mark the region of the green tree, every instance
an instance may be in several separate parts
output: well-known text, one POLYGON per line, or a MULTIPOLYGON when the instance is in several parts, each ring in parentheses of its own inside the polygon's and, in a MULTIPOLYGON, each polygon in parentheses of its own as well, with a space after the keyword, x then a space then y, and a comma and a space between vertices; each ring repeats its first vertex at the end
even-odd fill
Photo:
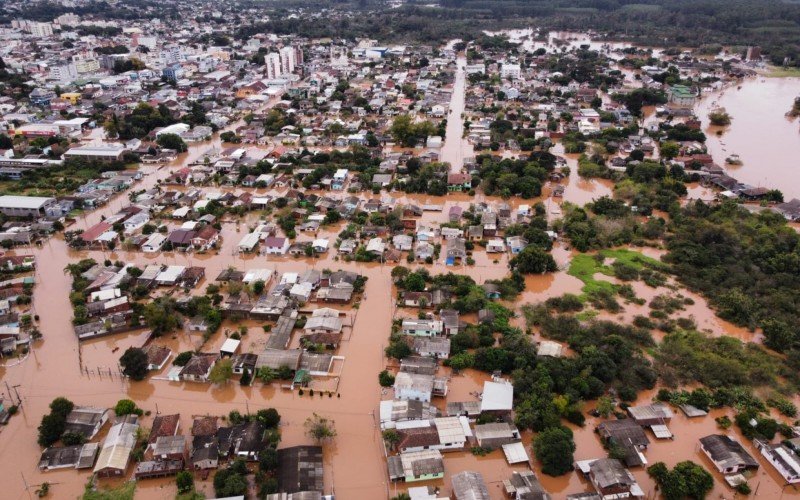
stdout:
POLYGON ((213 481, 216 497, 223 497, 239 496, 247 493, 248 485, 246 475, 247 471, 246 466, 243 461, 237 460, 227 468, 218 470, 214 477, 213 481))
POLYGON ((148 367, 149 367, 147 354, 142 349, 134 347, 129 347, 121 357, 120 360, 120 364, 123 368, 123 374, 133 380, 139 381, 144 379, 148 372, 148 367))
POLYGON ((43 416, 40 424, 38 428, 38 444, 43 447, 48 447, 58 441, 64 432, 66 425, 66 420, 64 416, 53 413, 48 414, 43 416))
POLYGON ((192 473, 188 471, 180 471, 176 477, 176 481, 178 492, 182 494, 190 492, 194 490, 194 479, 192 473))
POLYGON ((245 368, 240 379, 240 385, 243 386, 249 386, 252 380, 252 377, 250 373, 249 369, 245 368))
POLYGON ((259 470, 266 472, 273 472, 277 470, 279 463, 278 454, 276 449, 269 447, 261 451, 258 456, 259 470))
POLYGON ((229 358, 225 358, 220 360, 213 366, 209 375, 209 381, 216 384, 222 384, 227 382, 233 375, 233 369, 232 360, 229 358))
POLYGON ((561 426, 546 429, 538 434, 534 440, 533 446, 536 457, 542 464, 542 472, 552 476, 557 476, 565 474, 572 470, 573 454, 576 448, 573 438, 572 431, 565 427, 561 426))
POLYGON ((194 354, 193 351, 184 351, 177 355, 174 359, 172 364, 176 366, 184 366, 187 364, 194 354))
POLYGON ((395 379, 393 375, 386 370, 384 370, 379 373, 379 384, 383 387, 389 387, 393 386, 395 379))
POLYGON ((404 287, 409 291, 417 292, 424 291, 426 286, 424 278, 420 274, 416 273, 411 273, 405 277, 404 282, 404 287))
POLYGON ((660 149, 660 156, 665 159, 670 160, 678 156, 680 149, 679 145, 676 142, 668 141, 661 144, 660 149))
POLYGON ((176 134, 167 133, 169 134, 162 134, 156 139, 157 144, 163 148, 177 151, 180 153, 185 152, 189 149, 186 144, 182 138, 176 134))
POLYGON ((596 410, 601 417, 606 418, 614 411, 614 404, 612 399, 608 396, 602 396, 598 401, 597 405, 596 410))
POLYGON ((256 419, 261 423, 268 429, 272 429, 277 428, 281 421, 281 417, 278 411, 274 408, 269 408, 267 409, 262 409, 257 411, 256 415, 256 419))
POLYGON ((116 403, 114 410, 116 415, 120 416, 138 413, 138 409, 136 403, 129 399, 121 399, 116 403))
POLYGON ((175 300, 167 297, 162 297, 145 306, 143 313, 144 318, 147 325, 155 335, 160 335, 174 331, 179 326, 179 318, 175 310, 175 300))
POLYGON ((334 424, 334 421, 319 415, 314 412, 312 416, 307 418, 304 424, 306 435, 319 444, 330 440, 337 435, 334 424))
POLYGON ((66 419, 67 415, 74 409, 74 403, 68 399, 64 397, 57 397, 50 403, 49 407, 52 414, 58 415, 66 419))
POLYGON ((551 254, 539 247, 531 245, 526 247, 510 261, 509 265, 512 269, 524 274, 540 274, 548 272, 553 272, 557 270, 557 266, 551 254))

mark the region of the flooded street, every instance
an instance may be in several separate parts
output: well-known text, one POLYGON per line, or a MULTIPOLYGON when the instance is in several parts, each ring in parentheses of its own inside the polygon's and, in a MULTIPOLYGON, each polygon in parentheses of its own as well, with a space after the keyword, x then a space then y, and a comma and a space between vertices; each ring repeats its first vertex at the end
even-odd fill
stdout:
POLYGON ((709 94, 699 101, 695 110, 703 125, 703 129, 707 136, 707 146, 716 163, 725 167, 730 175, 741 181, 755 186, 781 189, 787 201, 792 198, 800 198, 800 184, 797 180, 800 170, 797 158, 800 153, 800 122, 785 116, 792 106, 794 99, 800 95, 800 78, 771 78, 758 76, 741 81, 740 88, 731 86, 722 91, 709 94), (708 117, 709 111, 722 106, 732 118, 731 125, 724 127, 710 126, 708 117), (733 154, 739 154, 743 165, 725 165, 725 159, 733 154))
POLYGON ((455 80, 447 118, 446 137, 441 150, 441 161, 450 163, 450 173, 458 173, 462 170, 465 158, 471 156, 471 147, 463 136, 464 126, 464 119, 466 80, 464 68, 466 64, 466 56, 460 55, 456 60, 455 80))
MULTIPOLYGON (((18 390, 23 400, 22 411, 0 430, 1 498, 28 499, 39 484, 50 482, 53 498, 77 498, 90 478, 90 471, 63 470, 43 473, 38 470, 37 426, 53 398, 64 395, 80 406, 113 407, 119 399, 130 398, 151 414, 142 420, 146 429, 156 414, 181 413, 181 433, 188 434, 194 415, 226 415, 233 409, 245 414, 273 406, 281 413, 281 447, 310 444, 302 423, 314 412, 334 420, 338 437, 324 446, 325 490, 344 500, 386 498, 405 491, 409 486, 428 485, 439 487, 443 496, 451 493, 450 477, 465 470, 482 472, 492 498, 503 499, 502 482, 514 471, 532 467, 554 499, 592 488, 577 472, 554 478, 542 474, 540 463, 508 465, 500 449, 480 458, 467 449, 445 454, 445 479, 413 484, 389 483, 377 412, 381 400, 391 398, 391 391, 380 389, 377 374, 389 364, 384 354, 395 317, 414 317, 418 311, 409 309, 398 312, 391 271, 395 264, 344 262, 332 250, 318 258, 292 258, 238 253, 237 246, 242 237, 263 215, 254 211, 239 221, 222 223, 220 249, 206 254, 171 252, 147 254, 136 251, 72 250, 60 235, 48 239, 41 247, 18 249, 17 254, 33 253, 37 260, 33 308, 43 335, 27 359, 15 365, 0 367, 4 382, 18 390), (137 383, 119 376, 118 358, 129 347, 141 347, 148 339, 147 331, 140 330, 79 343, 72 329, 71 276, 63 271, 68 264, 84 259, 120 261, 142 267, 153 263, 205 267, 205 277, 191 293, 201 295, 220 272, 231 266, 244 270, 266 267, 279 273, 329 269, 354 271, 368 278, 362 300, 357 305, 339 306, 351 327, 336 354, 344 358, 335 377, 311 383, 335 389, 330 396, 317 391, 313 396, 258 383, 242 388, 235 380, 223 385, 167 381, 168 366, 137 383)), ((698 106, 714 159, 720 165, 732 152, 741 155, 744 165, 729 168, 731 174, 750 184, 781 188, 788 198, 800 197, 796 158, 800 148, 799 124, 782 116, 800 92, 800 79, 758 79, 705 98, 698 106), (734 119, 720 137, 706 121, 709 109, 724 106, 734 119)), ((506 203, 514 210, 521 204, 545 203, 548 220, 560 219, 563 201, 581 205, 614 193, 611 180, 581 178, 577 172, 578 155, 566 155, 559 143, 552 152, 565 157, 572 174, 564 181, 563 199, 550 197, 553 185, 546 184, 542 198, 522 200, 453 193, 444 198, 393 192, 380 195, 395 204, 441 205, 441 211, 425 211, 416 223, 433 227, 448 222, 448 209, 456 205, 465 209, 475 202, 506 203)), ((719 431, 713 418, 734 411, 727 408, 693 420, 678 412, 670 424, 675 441, 657 441, 648 430, 651 443, 645 454, 649 462, 664 461, 669 466, 690 459, 714 470, 697 445, 700 437, 719 432, 736 437, 756 458, 761 456, 736 428, 719 431)), ((569 293, 581 295, 584 282, 566 273, 574 253, 564 241, 555 243, 552 253, 560 271, 525 277, 526 289, 511 306, 519 313, 520 306, 569 293)), ((450 163, 452 173, 462 172, 465 159, 473 155, 472 148, 463 136, 466 83, 463 54, 456 59, 456 72, 441 160, 450 163)), ((757 334, 718 319, 704 298, 679 288, 678 292, 693 301, 674 316, 694 319, 700 331, 758 341, 757 334)), ((507 276, 509 255, 474 251, 474 266, 445 266, 442 261, 420 266, 437 275, 449 272, 470 276, 478 283, 507 276)), ((141 166, 144 179, 133 188, 137 191, 155 186, 176 170, 198 160, 210 149, 222 147, 217 133, 213 140, 189 145, 189 151, 167 166, 141 166)), ((440 372, 451 377, 448 398, 433 400, 443 410, 447 401, 473 401, 491 375, 470 369, 454 375, 447 367, 440 372)), ((262 327, 266 322, 227 320, 201 349, 206 352, 217 351, 229 331, 245 325, 244 351, 257 352, 270 336, 262 327)), ((760 469, 750 482, 756 498, 800 497, 795 488, 782 488, 781 477, 763 460, 760 469)), ((588 415, 585 427, 571 425, 577 446, 576 461, 607 455, 594 428, 601 420, 588 415)), ((137 499, 174 499, 177 490, 173 478, 137 482, 137 499)), ((100 209, 82 215, 70 229, 86 229, 128 205, 128 193, 121 193, 100 209)), ((200 340, 180 329, 154 341, 177 353, 198 348, 200 340)), ((648 316, 650 306, 629 304, 618 314, 598 313, 599 318, 629 322, 637 315, 648 316)), ((658 295, 674 292, 675 282, 655 289, 634 281, 634 293, 648 302, 658 295)), ((300 233, 297 242, 322 237, 335 241, 343 222, 310 234, 300 233)), ((649 498, 656 498, 654 483, 642 468, 632 471, 649 498)), ((733 492, 714 471, 715 483, 709 498, 733 498, 733 492)), ((289 188, 278 190, 208 187, 203 192, 242 191, 283 196, 289 188)), ((213 498, 212 481, 197 481, 197 490, 213 498)), ((689 195, 705 199, 714 193, 694 184, 689 195)), ((655 390, 640 394, 638 404, 650 403, 655 390)), ((572 38, 570 46, 590 42, 595 49, 609 45, 572 38)), ((532 432, 522 434, 526 450, 531 454, 532 432)), ((656 258, 664 253, 658 249, 641 250, 656 258)), ((294 332, 291 347, 299 346, 298 332, 294 332)), ((526 39, 527 50, 541 45, 526 39)), ((512 324, 523 327, 524 320, 517 316, 512 324)), ((552 46, 559 35, 551 35, 547 46, 552 46)))

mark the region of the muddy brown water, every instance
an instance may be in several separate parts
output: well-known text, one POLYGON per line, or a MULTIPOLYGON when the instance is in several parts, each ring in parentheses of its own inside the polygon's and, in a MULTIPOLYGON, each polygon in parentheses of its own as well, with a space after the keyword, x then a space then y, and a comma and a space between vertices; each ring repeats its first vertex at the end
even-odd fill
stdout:
MULTIPOLYGON (((51 399, 65 395, 78 404, 111 408, 120 398, 131 398, 151 413, 181 413, 182 432, 187 435, 193 415, 224 415, 234 409, 244 412, 275 406, 282 414, 282 446, 310 443, 304 434, 303 421, 314 412, 333 418, 339 436, 325 447, 325 489, 344 499, 383 498, 406 489, 408 485, 388 483, 377 420, 378 402, 392 396, 379 388, 376 374, 386 365, 383 356, 396 306, 390 274, 393 265, 346 263, 335 259, 333 251, 319 259, 277 258, 253 255, 236 255, 234 248, 248 227, 260 217, 250 213, 243 223, 223 223, 221 250, 203 255, 167 252, 150 257, 138 252, 71 251, 59 235, 50 239, 40 248, 20 249, 18 253, 35 253, 37 261, 34 313, 39 314, 44 340, 38 343, 27 360, 15 366, 0 368, 3 381, 17 387, 23 399, 22 410, 0 432, 0 463, 3 498, 26 498, 42 481, 50 482, 53 498, 74 498, 81 495, 90 473, 67 470, 42 473, 36 468, 41 450, 36 443, 37 426, 51 399), (336 353, 345 357, 338 386, 339 397, 298 395, 273 385, 242 388, 234 381, 223 386, 163 381, 168 367, 142 382, 130 382, 116 376, 118 358, 127 347, 142 345, 147 334, 142 330, 79 344, 70 327, 71 309, 68 299, 71 280, 62 270, 69 263, 88 257, 101 261, 107 258, 143 266, 150 263, 197 265, 206 267, 206 279, 192 293, 202 293, 206 285, 222 270, 232 265, 242 269, 265 267, 281 272, 326 268, 356 270, 369 278, 360 307, 338 307, 354 317, 353 330, 336 353)), ((501 483, 516 467, 507 466, 500 450, 481 458, 464 451, 445 455, 446 480, 426 483, 439 487, 445 495, 450 492, 450 476, 462 470, 478 470, 484 475, 493 498, 502 498, 501 483)), ((664 460, 671 464, 687 458, 704 463, 696 448, 697 438, 716 431, 712 417, 690 422, 679 416, 670 426, 678 437, 674 442, 654 442, 647 454, 649 461, 664 460)), ((533 302, 568 292, 580 293, 581 282, 562 271, 544 276, 529 276, 519 303, 533 302)), ((478 281, 501 278, 507 273, 507 256, 497 258, 476 250, 476 266, 447 267, 439 263, 426 267, 434 273, 453 272, 470 275, 478 281)), ((425 212, 420 224, 445 222, 449 205, 467 206, 474 201, 501 201, 495 198, 454 193, 444 198, 393 193, 389 196, 398 202, 444 204, 443 212, 425 212)), ((572 169, 564 200, 580 204, 612 191, 609 182, 579 179, 574 157, 567 157, 572 169)), ((145 177, 134 189, 150 188, 176 168, 197 159, 211 146, 219 146, 218 140, 194 145, 176 161, 165 167, 143 166, 145 177)), ((488 376, 471 370, 451 377, 450 401, 473 399, 488 376)), ((204 348, 208 351, 221 345, 225 329, 234 330, 242 323, 249 328, 244 340, 245 348, 257 351, 267 337, 258 321, 226 323, 204 348)), ((578 459, 604 456, 590 417, 585 428, 575 428, 578 459)), ((591 488, 574 473, 557 479, 539 474, 545 487, 557 498, 591 488)), ((175 498, 174 478, 138 482, 136 498, 159 499, 175 498)), ((759 484, 759 497, 776 498, 782 492, 773 470, 762 462, 762 469, 751 485, 759 484)), ((83 216, 74 227, 85 228, 127 205, 127 194, 122 194, 100 209, 83 216)), ((197 347, 198 338, 179 332, 156 340, 177 352, 197 347)), ((710 322, 714 315, 695 297, 697 308, 690 312, 697 317, 708 314, 710 331, 744 337, 722 324, 710 322)), ((567 265, 572 252, 558 244, 553 253, 560 266, 567 265)), ((716 475, 714 496, 733 496, 716 475)), ((652 484, 642 471, 634 472, 646 491, 652 491, 652 484)), ((214 496, 210 481, 197 482, 198 489, 210 497, 214 496)), ((319 236, 335 238, 342 225, 320 231, 319 236)), ((545 199, 551 218, 561 200, 545 199)), ((511 199, 512 207, 537 201, 511 199)), ((529 446, 532 435, 526 432, 524 442, 529 446)), ((151 417, 143 419, 144 428, 151 424, 151 417)), ((103 481, 104 486, 118 483, 103 481)))
POLYGON ((787 201, 792 198, 800 198, 800 184, 797 180, 800 173, 796 159, 800 151, 800 122, 785 116, 792 106, 794 99, 800 95, 800 78, 770 78, 759 76, 746 79, 740 83, 703 97, 697 104, 695 110, 702 122, 707 139, 706 144, 716 163, 725 167, 730 175, 750 185, 781 189, 787 201), (732 116, 732 123, 724 128, 709 125, 708 112, 720 106, 732 116), (742 165, 725 165, 725 159, 732 154, 739 154, 742 165))

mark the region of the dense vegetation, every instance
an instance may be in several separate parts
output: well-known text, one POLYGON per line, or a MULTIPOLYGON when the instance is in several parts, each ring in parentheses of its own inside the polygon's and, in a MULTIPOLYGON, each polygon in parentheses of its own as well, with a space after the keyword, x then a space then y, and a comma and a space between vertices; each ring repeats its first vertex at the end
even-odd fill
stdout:
POLYGON ((730 202, 715 206, 695 202, 688 205, 673 222, 666 242, 669 252, 663 260, 671 264, 676 275, 684 284, 707 295, 721 317, 739 325, 751 328, 762 327, 765 337, 765 344, 773 349, 789 354, 789 362, 796 366, 800 358, 799 344, 800 318, 797 314, 800 297, 798 282, 800 275, 800 235, 787 225, 782 216, 772 213, 753 214, 730 202))

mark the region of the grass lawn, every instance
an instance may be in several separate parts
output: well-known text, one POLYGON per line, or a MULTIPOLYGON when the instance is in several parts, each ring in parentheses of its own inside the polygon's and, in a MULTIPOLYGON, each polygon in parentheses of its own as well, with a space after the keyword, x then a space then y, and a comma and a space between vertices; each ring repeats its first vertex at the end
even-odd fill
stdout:
POLYGON ((763 76, 776 78, 800 77, 800 67, 787 67, 769 66, 767 70, 759 73, 763 76))
POLYGON ((133 500, 136 486, 136 481, 130 481, 112 489, 93 489, 87 488, 83 495, 82 500, 133 500))
POLYGON ((599 292, 616 292, 618 285, 598 279, 594 276, 599 273, 611 277, 615 276, 613 267, 600 262, 594 255, 600 255, 606 260, 610 259, 622 263, 640 270, 647 265, 657 268, 663 268, 663 264, 658 260, 628 249, 618 249, 614 250, 603 250, 595 254, 579 254, 572 259, 567 273, 577 278, 584 283, 582 290, 584 294, 589 295, 599 292))

